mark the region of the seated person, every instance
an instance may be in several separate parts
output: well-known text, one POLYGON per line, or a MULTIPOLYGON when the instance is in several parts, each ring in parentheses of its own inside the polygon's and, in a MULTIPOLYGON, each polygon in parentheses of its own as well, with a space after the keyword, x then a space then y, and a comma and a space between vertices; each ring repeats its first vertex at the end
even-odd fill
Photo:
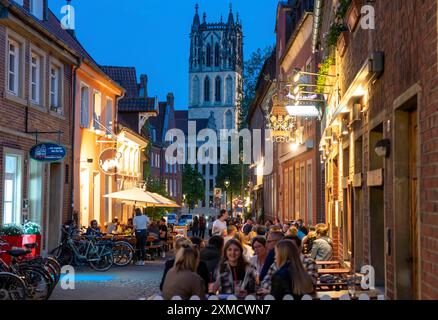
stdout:
POLYGON ((133 232, 133 227, 134 229, 133 223, 133 219, 131 218, 129 218, 127 223, 124 227, 124 233, 128 235, 131 235, 133 232))
POLYGON ((100 228, 98 225, 98 223, 96 220, 92 220, 89 227, 87 229, 85 234, 86 236, 90 236, 101 237, 102 235, 100 228))
POLYGON ((166 243, 168 238, 168 230, 166 224, 166 220, 163 218, 162 218, 159 223, 159 238, 162 242, 166 243))
POLYGON ((121 231, 122 230, 118 219, 116 216, 114 219, 113 217, 112 223, 109 223, 107 227, 107 233, 110 234, 119 234, 121 231))
POLYGON ((160 237, 160 230, 158 226, 155 222, 153 222, 149 225, 148 230, 148 236, 151 236, 155 238, 155 241, 159 241, 160 237))

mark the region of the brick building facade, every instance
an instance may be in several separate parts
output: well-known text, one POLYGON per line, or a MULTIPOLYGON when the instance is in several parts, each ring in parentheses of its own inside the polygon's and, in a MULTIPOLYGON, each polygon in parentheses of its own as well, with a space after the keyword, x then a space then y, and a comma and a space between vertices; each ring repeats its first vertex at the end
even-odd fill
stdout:
POLYGON ((351 1, 343 23, 349 28, 340 34, 333 50, 325 45, 324 35, 330 32, 330 24, 334 19, 337 1, 324 1, 322 10, 314 13, 323 22, 313 31, 318 40, 314 47, 323 62, 330 56, 334 58, 329 69, 332 75, 339 75, 336 79, 327 79, 334 87, 329 98, 323 122, 324 134, 320 145, 326 160, 326 215, 335 243, 335 257, 350 263, 356 271, 363 265, 370 264, 375 268, 376 286, 383 288, 388 298, 403 299, 436 299, 438 295, 437 261, 438 223, 437 189, 438 183, 438 144, 436 140, 438 129, 437 93, 435 89, 437 82, 437 2, 432 0, 419 2, 396 0, 392 1, 351 1), (375 28, 367 29, 362 26, 370 26, 369 21, 361 21, 360 12, 364 5, 371 5, 362 17, 375 17, 375 28))

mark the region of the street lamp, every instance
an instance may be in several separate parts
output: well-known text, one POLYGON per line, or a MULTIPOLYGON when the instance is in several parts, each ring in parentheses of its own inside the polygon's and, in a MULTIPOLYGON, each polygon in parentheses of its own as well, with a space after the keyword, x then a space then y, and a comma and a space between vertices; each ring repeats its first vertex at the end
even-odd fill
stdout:
POLYGON ((225 192, 225 203, 227 211, 228 211, 228 189, 230 185, 230 181, 227 179, 225 179, 224 184, 226 189, 225 192))

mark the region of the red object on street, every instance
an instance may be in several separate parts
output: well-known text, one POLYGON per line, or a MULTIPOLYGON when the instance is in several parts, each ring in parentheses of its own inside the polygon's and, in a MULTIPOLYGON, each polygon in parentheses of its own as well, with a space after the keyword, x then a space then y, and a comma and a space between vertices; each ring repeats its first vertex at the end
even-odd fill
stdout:
MULTIPOLYGON (((6 251, 12 249, 12 247, 25 248, 24 245, 30 243, 37 243, 38 245, 36 249, 32 249, 32 253, 29 254, 28 257, 35 257, 40 255, 41 249, 41 235, 24 235, 20 236, 1 236, 0 238, 5 241, 9 243, 9 246, 5 245, 0 247, 0 251, 6 251)), ((3 261, 9 265, 11 262, 11 257, 6 253, 0 253, 0 257, 3 261)))

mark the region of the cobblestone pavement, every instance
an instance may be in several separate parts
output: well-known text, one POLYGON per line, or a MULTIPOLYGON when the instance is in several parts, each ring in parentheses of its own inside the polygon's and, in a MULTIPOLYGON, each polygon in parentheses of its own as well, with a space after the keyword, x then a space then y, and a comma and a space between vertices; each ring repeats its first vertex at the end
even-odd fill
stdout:
POLYGON ((146 299, 159 292, 159 286, 164 268, 165 259, 170 259, 170 257, 162 260, 152 261, 145 262, 145 266, 139 266, 131 265, 127 267, 118 267, 114 266, 109 270, 105 272, 97 272, 88 267, 79 267, 75 268, 75 290, 65 290, 61 288, 61 281, 57 286, 49 300, 133 300, 146 299))

